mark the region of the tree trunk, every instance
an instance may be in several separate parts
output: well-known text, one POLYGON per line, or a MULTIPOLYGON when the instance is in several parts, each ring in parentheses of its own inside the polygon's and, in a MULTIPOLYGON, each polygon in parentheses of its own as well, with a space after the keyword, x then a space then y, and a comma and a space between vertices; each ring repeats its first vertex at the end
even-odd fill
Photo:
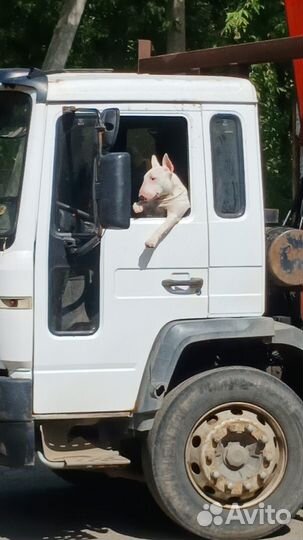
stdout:
POLYGON ((185 0, 169 0, 168 15, 168 19, 169 25, 167 37, 167 52, 170 53, 184 51, 186 50, 186 44, 185 21, 185 0))
POLYGON ((59 18, 52 37, 42 68, 44 70, 60 70, 64 68, 70 52, 76 32, 80 23, 82 15, 84 11, 87 0, 64 0, 59 18))

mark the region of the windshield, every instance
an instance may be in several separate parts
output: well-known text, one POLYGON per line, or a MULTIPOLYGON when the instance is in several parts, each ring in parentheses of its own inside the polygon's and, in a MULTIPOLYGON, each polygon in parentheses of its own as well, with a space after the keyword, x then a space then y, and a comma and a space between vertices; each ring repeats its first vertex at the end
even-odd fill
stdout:
POLYGON ((1 91, 0 94, 0 249, 4 250, 13 243, 15 234, 21 191, 26 148, 31 110, 31 100, 29 95, 20 92, 10 91, 1 91))

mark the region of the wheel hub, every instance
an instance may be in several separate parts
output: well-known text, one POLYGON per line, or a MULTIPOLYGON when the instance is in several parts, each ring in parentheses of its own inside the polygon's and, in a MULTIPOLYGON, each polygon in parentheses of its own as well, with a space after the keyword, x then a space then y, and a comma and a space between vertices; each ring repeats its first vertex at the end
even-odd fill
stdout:
POLYGON ((237 502, 241 504, 256 503, 256 499, 261 500, 274 490, 283 476, 286 464, 287 450, 285 439, 281 429, 273 418, 265 411, 256 406, 245 404, 230 404, 212 411, 197 423, 188 440, 185 455, 188 474, 196 490, 212 501, 227 505, 237 502))
POLYGON ((224 464, 232 470, 238 470, 248 463, 249 455, 249 451, 245 448, 241 446, 239 442, 230 442, 227 446, 223 453, 223 458, 224 464))

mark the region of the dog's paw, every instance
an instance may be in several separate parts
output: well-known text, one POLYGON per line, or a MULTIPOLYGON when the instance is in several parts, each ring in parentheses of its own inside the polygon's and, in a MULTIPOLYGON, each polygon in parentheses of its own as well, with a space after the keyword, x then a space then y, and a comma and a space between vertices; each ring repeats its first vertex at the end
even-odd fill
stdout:
POLYGON ((139 203, 134 203, 133 206, 133 210, 136 214, 141 213, 142 213, 144 209, 143 210, 143 206, 138 204, 139 203))
POLYGON ((151 238, 145 242, 146 249, 147 248, 155 248, 157 246, 158 242, 158 241, 152 238, 151 238))

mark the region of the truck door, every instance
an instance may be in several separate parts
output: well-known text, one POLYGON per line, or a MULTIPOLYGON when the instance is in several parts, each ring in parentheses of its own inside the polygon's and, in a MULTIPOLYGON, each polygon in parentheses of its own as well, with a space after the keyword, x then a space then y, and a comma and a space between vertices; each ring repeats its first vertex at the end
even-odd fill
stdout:
POLYGON ((151 215, 132 219, 129 230, 105 230, 100 245, 95 246, 82 257, 71 255, 70 246, 76 241, 89 241, 92 231, 92 216, 93 196, 89 180, 93 165, 93 119, 88 115, 78 116, 75 122, 69 124, 58 104, 49 107, 35 262, 35 348, 34 371, 34 410, 36 414, 83 413, 126 411, 133 409, 146 362, 156 336, 163 326, 172 320, 207 317, 208 307, 208 243, 205 178, 201 161, 203 157, 200 108, 196 107, 180 113, 175 106, 162 105, 145 107, 133 105, 123 105, 118 139, 114 151, 129 151, 132 161, 133 201, 137 200, 139 188, 144 174, 150 167, 151 154, 155 153, 160 160, 166 151, 174 162, 176 172, 188 187, 191 201, 191 210, 155 250, 145 248, 144 242, 165 218, 151 215), (198 278, 201 287, 195 286, 198 278))
POLYGON ((206 162, 208 204, 210 259, 209 282, 209 313, 211 317, 224 316, 262 315, 264 311, 265 268, 264 225, 261 170, 260 161, 260 146, 258 132, 257 107, 253 105, 223 105, 215 106, 206 104, 202 106, 203 112, 203 127, 206 162))

